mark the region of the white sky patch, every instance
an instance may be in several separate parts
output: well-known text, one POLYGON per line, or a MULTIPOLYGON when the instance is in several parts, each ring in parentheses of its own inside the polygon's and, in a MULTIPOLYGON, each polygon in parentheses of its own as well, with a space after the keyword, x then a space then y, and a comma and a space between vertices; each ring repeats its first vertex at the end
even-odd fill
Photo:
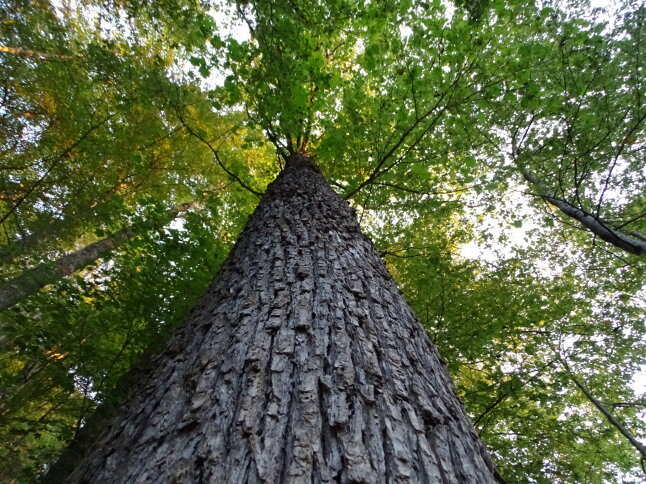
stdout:
POLYGON ((220 4, 217 10, 212 10, 212 17, 215 22, 219 32, 223 38, 232 38, 240 42, 248 41, 251 37, 251 34, 247 25, 243 20, 241 20, 232 7, 224 4, 220 4))
MULTIPOLYGON (((474 224, 474 237, 472 241, 461 246, 460 253, 463 257, 473 260, 478 259, 488 262, 493 262, 512 257, 518 248, 527 248, 531 243, 530 232, 534 230, 547 229, 542 223, 543 216, 530 206, 528 197, 518 192, 523 187, 518 187, 514 190, 510 190, 500 198, 498 207, 510 211, 513 207, 514 219, 521 223, 520 227, 513 226, 509 218, 505 216, 499 211, 483 213, 475 212, 468 218, 472 219, 476 217, 477 221, 471 220, 474 224), (487 232, 490 236, 486 244, 478 241, 477 234, 487 232), (504 238, 508 239, 506 243, 496 242, 504 238)), ((474 205, 478 204, 474 201, 474 205)))
POLYGON ((185 231, 185 219, 178 217, 171 221, 168 225, 169 228, 175 230, 181 231, 185 231))
POLYGON ((401 24, 399 28, 400 34, 403 39, 406 39, 411 36, 413 32, 411 28, 407 25, 405 24, 401 24))
POLYGON ((640 371, 634 375, 631 386, 636 393, 638 395, 642 394, 646 394, 646 366, 641 366, 640 371))

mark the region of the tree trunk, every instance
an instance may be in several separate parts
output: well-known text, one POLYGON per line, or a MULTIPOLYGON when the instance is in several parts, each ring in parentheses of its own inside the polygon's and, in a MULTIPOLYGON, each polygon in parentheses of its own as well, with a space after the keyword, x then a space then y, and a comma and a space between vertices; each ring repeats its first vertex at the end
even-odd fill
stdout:
POLYGON ((362 235, 353 212, 332 190, 318 170, 306 157, 292 155, 282 173, 270 186, 216 280, 183 327, 156 360, 155 367, 69 479, 73 483, 250 483, 361 482, 494 483, 496 471, 466 416, 447 371, 431 341, 404 300, 368 238, 362 235))
MULTIPOLYGON (((100 257, 111 252, 128 241, 142 227, 134 226, 128 226, 102 239, 48 263, 44 263, 25 271, 18 276, 0 284, 0 311, 7 309, 24 299, 34 294, 42 288, 66 276, 74 273, 94 262, 100 257)), ((174 208, 168 212, 165 223, 169 223, 181 213, 186 211, 198 202, 193 201, 184 203, 174 208)))

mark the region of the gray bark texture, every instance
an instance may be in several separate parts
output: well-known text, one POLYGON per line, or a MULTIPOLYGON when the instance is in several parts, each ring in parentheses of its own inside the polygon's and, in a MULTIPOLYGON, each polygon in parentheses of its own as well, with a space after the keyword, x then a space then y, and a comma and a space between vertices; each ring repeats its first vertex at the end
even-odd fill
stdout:
POLYGON ((186 322, 156 360, 153 369, 68 480, 77 483, 489 483, 497 480, 493 465, 466 416, 447 371, 431 341, 398 290, 370 241, 362 235, 352 209, 334 193, 318 170, 306 157, 292 154, 285 169, 270 186, 213 284, 186 322))

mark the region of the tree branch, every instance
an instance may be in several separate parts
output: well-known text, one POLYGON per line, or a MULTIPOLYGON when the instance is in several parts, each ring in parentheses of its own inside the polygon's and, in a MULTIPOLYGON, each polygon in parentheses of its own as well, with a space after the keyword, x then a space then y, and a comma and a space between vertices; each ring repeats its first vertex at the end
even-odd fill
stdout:
POLYGON ((4 223, 8 218, 24 201, 47 177, 54 168, 67 156, 92 132, 104 124, 115 115, 115 112, 97 124, 92 126, 85 132, 75 142, 56 157, 52 162, 49 168, 45 172, 17 201, 5 215, 0 218, 0 224, 4 223))
POLYGON ((76 54, 75 56, 58 54, 45 53, 32 50, 16 48, 0 45, 0 53, 7 53, 16 55, 24 57, 35 57, 45 59, 60 59, 64 60, 71 59, 76 56, 81 58, 82 54, 76 54))
POLYGON ((560 358, 561 362, 568 373, 570 378, 573 382, 591 403, 601 412, 611 425, 613 425, 631 444, 635 449, 639 451, 642 456, 642 461, 646 460, 646 447, 633 436, 631 432, 616 419, 605 407, 600 401, 595 398, 573 373, 568 363, 564 359, 560 358))
POLYGON ((512 152, 512 159, 526 181, 532 185, 543 200, 559 209, 562 213, 576 220, 587 229, 595 235, 607 242, 630 253, 638 255, 642 255, 646 254, 646 235, 635 233, 631 236, 611 227, 605 223, 597 216, 587 212, 565 200, 555 196, 550 190, 521 163, 518 157, 517 149, 513 145, 512 152))
POLYGON ((181 114, 179 109, 174 105, 178 118, 184 127, 189 133, 191 135, 203 142, 210 150, 213 154, 216 161, 221 168, 243 188, 255 195, 260 197, 264 194, 257 191, 242 181, 239 177, 226 167, 219 157, 219 153, 217 149, 213 147, 211 143, 202 136, 196 132, 186 123, 181 114))
MULTIPOLYGON (((50 263, 41 264, 0 285, 0 312, 16 304, 23 299, 35 293, 39 290, 63 277, 78 271, 96 260, 101 256, 112 251, 129 240, 141 229, 135 225, 126 227, 106 237, 79 250, 61 257, 50 263)), ((181 213, 186 211, 200 202, 192 201, 181 204, 169 211, 164 219, 167 222, 172 221, 181 213)))

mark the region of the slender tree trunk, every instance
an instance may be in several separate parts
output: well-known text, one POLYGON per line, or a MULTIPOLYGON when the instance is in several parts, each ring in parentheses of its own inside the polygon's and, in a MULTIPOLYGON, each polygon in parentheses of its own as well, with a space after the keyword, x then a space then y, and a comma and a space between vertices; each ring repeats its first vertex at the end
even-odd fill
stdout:
MULTIPOLYGON (((55 282, 59 279, 82 269, 96 260, 101 256, 111 252, 126 242, 138 231, 139 227, 135 226, 128 226, 102 239, 49 263, 44 263, 26 271, 14 278, 0 284, 0 312, 16 304, 25 298, 30 296, 46 286, 55 282)), ((169 211, 165 222, 170 222, 180 214, 196 204, 198 202, 187 202, 176 207, 169 211)))
POLYGON ((603 414, 607 421, 617 429, 630 443, 636 450, 640 452, 642 465, 646 460, 646 446, 637 439, 628 428, 627 428, 616 418, 610 412, 598 399, 594 397, 586 387, 576 376, 565 359, 560 359, 569 376, 572 381, 593 405, 603 414))
POLYGON ((564 214, 576 220, 584 227, 596 236, 609 243, 630 253, 638 255, 646 255, 646 235, 638 232, 633 232, 630 234, 626 234, 600 219, 598 216, 587 212, 552 193, 537 177, 530 173, 526 167, 519 161, 517 155, 513 160, 523 176, 535 189, 538 195, 545 201, 558 209, 564 214))
POLYGON ((428 336, 404 300, 369 240, 362 235, 353 212, 332 190, 318 170, 306 157, 292 155, 282 173, 270 186, 216 280, 183 327, 162 352, 138 390, 68 480, 83 483, 288 483, 359 482, 494 483, 496 470, 468 420, 448 374, 428 336))

